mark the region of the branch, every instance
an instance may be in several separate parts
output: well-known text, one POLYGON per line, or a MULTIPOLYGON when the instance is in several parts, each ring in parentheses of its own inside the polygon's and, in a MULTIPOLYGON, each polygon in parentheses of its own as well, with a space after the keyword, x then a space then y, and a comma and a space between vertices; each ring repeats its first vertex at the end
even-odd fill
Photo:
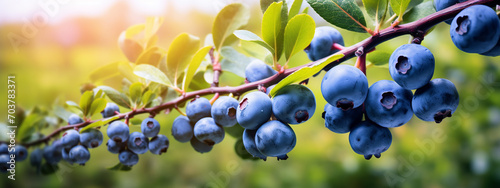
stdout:
MULTIPOLYGON (((394 27, 390 27, 380 31, 379 33, 368 38, 354 45, 337 52, 345 55, 344 57, 331 63, 324 68, 327 71, 333 67, 355 56, 356 51, 361 48, 366 52, 372 51, 379 44, 399 36, 409 34, 413 36, 419 37, 429 29, 435 25, 448 19, 453 17, 462 10, 472 5, 480 4, 493 5, 499 0, 472 0, 466 2, 460 3, 440 11, 432 14, 414 22, 394 27)), ((178 98, 155 107, 139 109, 118 115, 118 119, 122 119, 128 116, 131 117, 137 114, 150 113, 158 113, 163 110, 174 108, 180 104, 198 96, 218 93, 221 94, 233 94, 238 96, 248 91, 256 89, 261 85, 265 87, 275 84, 301 68, 312 65, 316 62, 312 62, 304 65, 288 69, 281 73, 276 74, 268 78, 262 80, 233 87, 226 86, 224 87, 213 86, 209 88, 186 93, 178 98)), ((51 138, 66 130, 71 129, 84 127, 94 122, 95 121, 88 121, 79 124, 63 126, 57 129, 53 132, 42 139, 23 144, 21 145, 28 147, 48 142, 51 138)), ((218 82, 218 76, 214 76, 218 82)), ((214 73, 219 71, 214 70, 214 73)))

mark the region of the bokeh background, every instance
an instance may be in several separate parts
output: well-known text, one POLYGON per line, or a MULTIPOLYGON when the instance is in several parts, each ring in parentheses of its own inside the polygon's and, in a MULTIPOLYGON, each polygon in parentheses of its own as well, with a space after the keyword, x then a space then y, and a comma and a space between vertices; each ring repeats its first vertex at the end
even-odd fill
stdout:
MULTIPOLYGON (((454 82, 460 94, 460 106, 453 116, 439 124, 422 121, 415 117, 406 125, 392 129, 393 143, 380 159, 367 160, 352 151, 348 142, 348 134, 336 134, 325 128, 321 113, 325 104, 319 89, 324 72, 310 80, 308 86, 316 93, 317 108, 313 118, 304 124, 292 126, 297 136, 297 144, 286 161, 277 161, 274 157, 266 161, 244 160, 238 157, 234 150, 236 139, 228 135, 223 142, 215 146, 211 152, 203 154, 195 152, 188 143, 180 143, 172 139, 170 129, 173 119, 178 116, 177 112, 157 116, 162 125, 161 133, 171 138, 170 151, 160 157, 147 153, 140 156, 140 162, 127 172, 106 170, 118 163, 118 155, 109 153, 104 145, 91 151, 91 160, 84 166, 71 166, 64 162, 59 163, 60 170, 54 174, 46 176, 37 174, 27 161, 16 164, 16 181, 7 179, 7 174, 0 174, 0 187, 211 187, 498 187, 500 183, 500 68, 500 59, 461 52, 451 42, 448 25, 441 22, 422 44, 433 52, 436 59, 436 70, 433 78, 447 78, 454 82)), ((117 44, 117 39, 121 31, 132 25, 145 22, 148 16, 160 16, 164 18, 164 22, 158 33, 160 46, 167 48, 174 37, 183 31, 202 38, 211 32, 213 21, 218 11, 230 2, 240 2, 250 6, 252 15, 247 29, 259 34, 262 14, 257 0, 234 1, 224 0, 202 0, 168 1, 110 0, 106 1, 90 0, 71 0, 67 1, 45 0, 34 1, 26 0, 11 1, 0 0, 0 76, 2 80, 0 96, 0 113, 6 114, 7 75, 16 75, 17 104, 27 111, 37 108, 48 108, 56 101, 79 100, 81 85, 89 82, 89 73, 96 68, 117 61, 126 61, 117 44), (13 34, 24 37, 20 44, 14 46, 10 39, 13 34), (48 3, 52 3, 48 9, 44 9, 48 3)), ((391 79, 388 68, 371 66, 366 73, 370 84, 382 79, 391 79)), ((382 44, 376 49, 390 53, 400 45, 408 43, 409 36, 402 36, 382 44)), ((352 45, 366 38, 369 34, 360 34, 340 29, 347 46, 352 45)), ((314 17, 318 26, 327 24, 310 9, 309 14, 314 17)), ((296 62, 308 62, 304 52, 295 57, 296 62)), ((1 140, 6 140, 5 124, 1 124, 1 140)), ((48 127, 41 132, 48 134, 57 127, 48 127)), ((131 131, 139 131, 138 126, 132 126, 131 131)), ((3 123, 7 119, 2 115, 0 119, 3 123)), ((354 58, 345 63, 354 64, 354 58)))

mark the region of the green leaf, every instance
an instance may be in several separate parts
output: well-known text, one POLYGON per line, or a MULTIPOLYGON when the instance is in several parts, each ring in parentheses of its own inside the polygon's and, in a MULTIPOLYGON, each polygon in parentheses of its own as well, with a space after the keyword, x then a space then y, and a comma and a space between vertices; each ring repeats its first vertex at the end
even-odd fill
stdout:
POLYGON ((378 66, 387 64, 389 61, 391 54, 383 51, 381 51, 377 50, 367 54, 367 60, 373 64, 378 66))
POLYGON ((210 84, 205 81, 204 76, 204 71, 199 71, 201 72, 196 72, 190 84, 189 85, 189 89, 196 90, 198 90, 210 87, 210 84))
POLYGON ((310 43, 314 36, 316 26, 313 18, 306 14, 301 14, 292 18, 286 26, 284 35, 285 39, 284 47, 285 49, 285 56, 288 61, 292 56, 301 51, 305 49, 310 43))
POLYGON ((130 109, 131 107, 130 101, 128 97, 124 94, 110 87, 106 86, 100 86, 96 88, 98 88, 102 90, 107 95, 110 100, 123 107, 128 108, 130 109))
POLYGON ((135 62, 137 58, 141 54, 143 50, 143 46, 136 41, 133 37, 141 32, 145 29, 145 25, 143 24, 138 24, 140 25, 135 25, 130 27, 121 33, 118 39, 118 43, 120 48, 130 62, 135 62))
POLYGON ((308 14, 309 8, 310 7, 305 7, 303 11, 302 12, 302 13, 307 14, 308 14))
POLYGON ((97 113, 99 113, 105 109, 107 103, 106 99, 102 98, 98 98, 94 100, 91 105, 90 110, 88 115, 91 116, 97 113))
POLYGON ((201 63, 205 58, 207 54, 210 50, 213 47, 211 46, 205 46, 197 51, 196 53, 189 64, 189 65, 184 76, 182 87, 182 91, 186 91, 197 70, 201 63))
POLYGON ((126 166, 121 163, 116 164, 115 166, 107 168, 109 169, 107 170, 122 171, 130 171, 132 168, 130 166, 126 166))
POLYGON ((36 113, 31 113, 31 114, 27 116, 23 122, 18 128, 18 130, 16 134, 17 139, 22 140, 28 137, 33 133, 34 133, 37 127, 44 121, 44 117, 36 113))
POLYGON ((53 113, 58 117, 63 120, 67 122, 68 120, 68 118, 72 113, 63 108, 62 106, 58 105, 53 105, 53 113))
POLYGON ((145 92, 142 97, 142 103, 145 107, 146 106, 149 104, 155 99, 156 95, 155 93, 154 93, 150 90, 149 90, 145 92))
POLYGON ((355 1, 349 0, 307 0, 311 7, 324 19, 328 22, 334 25, 347 30, 364 33, 365 32, 366 24, 364 16, 360 8, 355 1))
POLYGON ((166 86, 173 87, 172 84, 166 75, 161 71, 157 68, 153 66, 145 64, 141 64, 143 65, 138 65, 135 67, 133 72, 138 76, 151 81, 161 84, 166 86))
POLYGON ((294 0, 292 5, 291 7, 288 15, 289 19, 293 18, 295 15, 299 14, 301 6, 302 6, 303 0, 294 0))
POLYGON ((66 105, 68 105, 70 107, 76 108, 77 109, 81 111, 82 111, 82 110, 78 104, 72 101, 66 101, 66 105))
POLYGON ((148 39, 152 37, 152 36, 156 34, 163 22, 163 17, 149 17, 146 19, 145 30, 144 28, 145 34, 145 38, 148 39))
POLYGON ((270 91, 270 95, 273 96, 277 93, 277 91, 283 87, 295 82, 301 81, 313 76, 315 74, 322 70, 325 66, 332 62, 341 58, 345 55, 342 54, 333 54, 329 56, 319 60, 314 64, 310 66, 304 67, 296 71, 288 76, 282 80, 270 91))
POLYGON ((260 0, 260 4, 262 12, 262 13, 266 13, 265 12, 268 8, 273 2, 280 2, 283 0, 260 0))
POLYGON ((235 151, 235 152, 240 158, 245 159, 257 159, 251 155, 245 148, 243 144, 243 142, 242 138, 239 138, 236 142, 234 147, 235 151))
POLYGON ((387 9, 388 5, 388 0, 362 0, 364 7, 368 14, 375 22, 375 24, 377 24, 384 21, 383 20, 383 19, 386 14, 387 9))
POLYGON ((227 37, 231 35, 234 31, 246 25, 250 17, 250 12, 249 8, 242 4, 238 3, 234 3, 228 5, 221 10, 217 15, 215 19, 212 31, 213 37, 213 41, 216 49, 219 50, 221 49, 227 37))
POLYGON ((274 49, 274 62, 278 62, 279 57, 281 56, 283 46, 284 30, 286 25, 286 21, 283 25, 282 18, 287 20, 286 15, 284 17, 282 14, 282 10, 283 2, 276 3, 276 2, 270 5, 264 14, 262 20, 262 24, 261 28, 262 36, 263 40, 274 49))
MULTIPOLYGON (((246 56, 240 53, 233 48, 231 47, 223 47, 221 51, 221 56, 225 58, 219 63, 221 63, 221 67, 223 71, 228 71, 233 73, 243 78, 245 78, 245 69, 246 67, 253 59, 246 56)), ((207 72, 209 71, 208 69, 207 72)))
POLYGON ((149 64, 155 66, 159 65, 158 64, 166 53, 166 50, 155 46, 155 47, 150 48, 142 53, 141 54, 137 59, 136 62, 136 64, 149 64))
POLYGON ((403 23, 409 23, 420 19, 431 14, 436 12, 432 1, 429 1, 422 3, 414 7, 403 16, 403 23))
POLYGON ((91 82, 96 82, 108 79, 119 75, 119 71, 118 73, 116 70, 120 62, 114 62, 100 67, 92 71, 89 76, 91 82))
POLYGON ((90 129, 98 127, 103 126, 119 118, 118 116, 114 116, 106 119, 96 121, 82 128, 81 128, 79 132, 82 133, 90 129))
POLYGON ((91 105, 93 101, 93 91, 85 91, 87 92, 83 93, 80 99, 80 104, 79 102, 80 108, 81 108, 84 115, 85 116, 87 116, 89 113, 91 105))
POLYGON ((274 51, 273 47, 270 46, 258 36, 255 34, 247 30, 236 30, 234 33, 235 36, 242 40, 246 41, 253 42, 262 46, 268 50, 274 55, 275 52, 274 51))
POLYGON ((398 16, 398 20, 400 20, 400 22, 403 18, 403 16, 410 2, 410 0, 390 0, 390 4, 392 9, 397 16, 398 16))
MULTIPOLYGON (((174 85, 177 85, 177 78, 181 73, 188 65, 191 60, 192 56, 196 53, 200 45, 200 40, 198 37, 185 33, 181 33, 183 34, 178 35, 170 45, 168 50, 167 61, 167 70, 166 74, 170 80, 174 80, 174 85)), ((168 84, 171 85, 173 84, 168 84)))
POLYGON ((137 105, 141 100, 142 90, 142 83, 138 82, 134 83, 129 87, 129 95, 132 102, 133 103, 137 105))
MULTIPOLYGON (((120 72, 122 76, 131 82, 139 82, 139 80, 137 76, 133 73, 133 67, 132 69, 131 63, 127 62, 120 62, 118 65, 117 70, 118 68, 119 74, 120 72)), ((161 58, 164 59, 165 57, 161 58)), ((116 73, 116 70, 115 71, 116 73)))

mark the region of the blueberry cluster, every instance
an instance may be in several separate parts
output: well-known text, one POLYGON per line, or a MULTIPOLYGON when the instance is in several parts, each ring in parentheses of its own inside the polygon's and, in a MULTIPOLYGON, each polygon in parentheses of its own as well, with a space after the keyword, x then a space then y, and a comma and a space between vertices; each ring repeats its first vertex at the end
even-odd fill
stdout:
POLYGON ((3 143, 1 144, 0 145, 0 172, 4 173, 8 171, 8 169, 12 169, 14 168, 10 166, 13 165, 15 166, 16 161, 17 162, 24 161, 27 157, 28 156, 28 152, 26 148, 25 147, 21 145, 10 146, 7 144, 3 143))

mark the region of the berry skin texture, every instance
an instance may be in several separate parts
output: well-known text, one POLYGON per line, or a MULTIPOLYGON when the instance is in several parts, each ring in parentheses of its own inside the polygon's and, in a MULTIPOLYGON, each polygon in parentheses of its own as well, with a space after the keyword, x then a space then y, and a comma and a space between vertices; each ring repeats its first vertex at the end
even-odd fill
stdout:
POLYGON ((164 135, 159 134, 151 139, 148 145, 148 147, 151 153, 158 155, 160 155, 167 152, 169 145, 169 139, 164 135))
POLYGON ((76 162, 73 157, 72 159, 71 157, 70 159, 69 154, 71 150, 72 149, 62 149, 61 151, 62 159, 66 161, 72 165, 72 164, 76 162))
POLYGON ((208 99, 201 97, 197 97, 189 102, 186 107, 186 114, 188 118, 189 118, 191 123, 195 123, 199 120, 205 117, 210 117, 211 115, 211 105, 208 99))
POLYGON ((0 172, 5 173, 7 172, 7 169, 10 169, 9 164, 7 164, 10 160, 10 156, 7 154, 0 154, 0 172))
POLYGON ((66 131, 63 135, 61 139, 62 144, 64 148, 68 149, 72 148, 80 143, 80 136, 79 132, 73 129, 66 131))
POLYGON ((460 50, 469 53, 485 53, 492 49, 497 43, 500 37, 500 21, 495 11, 490 7, 483 5, 473 5, 461 11, 453 20, 450 27, 450 35, 453 42, 460 50))
POLYGON ((206 117, 200 120, 195 124, 193 132, 195 137, 200 141, 206 144, 211 146, 215 144, 219 143, 223 140, 225 136, 225 132, 223 128, 221 126, 217 125, 213 119, 214 118, 206 117))
POLYGON ((43 151, 41 149, 37 148, 33 150, 30 155, 30 162, 31 166, 37 167, 41 166, 42 162, 43 155, 43 151))
POLYGON ((359 107, 365 100, 367 94, 368 88, 368 82, 366 76, 358 69, 353 66, 347 65, 337 65, 328 71, 323 78, 321 85, 321 91, 324 98, 328 103, 336 107, 341 108, 345 110, 359 107))
POLYGON ((139 157, 136 153, 126 150, 119 153, 119 159, 120 163, 121 163, 126 166, 132 166, 138 163, 139 157))
POLYGON ((396 82, 387 80, 380 80, 372 85, 369 89, 367 98, 365 102, 365 108, 367 117, 372 121, 381 126, 389 128, 397 127, 401 126, 405 124, 412 118, 413 114, 411 103, 413 95, 411 90, 405 89, 398 85, 396 82))
POLYGON ((500 55, 500 38, 499 40, 495 46, 493 48, 486 52, 480 54, 482 55, 495 57, 500 55))
POLYGON ((373 154, 377 158, 381 157, 381 153, 386 151, 390 147, 392 140, 392 135, 388 128, 381 127, 372 122, 366 121, 361 121, 358 125, 354 126, 349 135, 349 140, 351 147, 357 154, 364 155, 365 159, 369 160, 373 154))
POLYGON ((238 101, 235 99, 231 97, 227 96, 224 96, 220 97, 213 103, 211 111, 211 115, 215 122, 216 123, 224 127, 230 127, 234 126, 237 122, 236 117, 236 110, 238 106, 238 101))
POLYGON ((4 143, 0 144, 0 155, 3 154, 9 154, 8 147, 8 145, 4 143))
POLYGON ((272 120, 267 122, 260 127, 257 131, 255 135, 255 143, 259 151, 266 156, 275 157, 286 155, 289 152, 295 147, 296 141, 296 136, 294 132, 289 125, 287 125, 281 122, 276 120, 272 120))
POLYGON ((389 71, 392 78, 402 87, 410 90, 417 89, 423 86, 428 83, 431 79, 434 73, 435 59, 432 53, 425 47, 421 45, 417 44, 406 44, 399 47, 394 51, 390 57, 389 64, 389 71))
POLYGON ((103 135, 100 130, 94 129, 90 129, 80 134, 80 144, 88 148, 95 148, 99 146, 100 146, 103 141, 103 135))
POLYGON ((200 153, 204 153, 208 152, 212 150, 213 146, 211 146, 202 142, 200 142, 197 138, 193 137, 190 141, 190 143, 194 150, 200 153))
POLYGON ((121 151, 125 149, 126 144, 124 143, 116 142, 111 139, 109 139, 106 144, 107 146, 108 151, 111 153, 117 154, 121 151))
POLYGON ((85 147, 81 145, 78 145, 71 149, 69 153, 69 158, 75 162, 73 163, 81 164, 79 165, 84 165, 90 158, 90 154, 89 150, 85 147))
POLYGON ((237 111, 236 118, 238 122, 243 128, 248 129, 255 130, 259 128, 263 124, 269 120, 272 114, 272 102, 270 98, 264 93, 259 91, 256 91, 249 93, 243 97, 238 106, 237 111))
POLYGON ((114 121, 108 126, 107 130, 107 134, 109 138, 116 142, 124 142, 128 139, 129 135, 129 127, 124 122, 118 121, 114 121))
POLYGON ((138 132, 134 132, 130 134, 127 145, 128 147, 128 149, 137 154, 143 154, 147 152, 148 150, 148 144, 149 140, 148 139, 143 133, 138 132))
POLYGON ((120 113, 119 106, 114 103, 107 103, 105 108, 101 113, 103 117, 103 118, 107 118, 111 117, 115 115, 115 111, 119 113, 120 113))
POLYGON ((288 85, 280 89, 276 94, 272 100, 272 107, 273 113, 277 119, 285 123, 292 124, 299 124, 305 122, 311 118, 315 112, 316 104, 315 98, 313 93, 310 89, 303 85, 288 85))
POLYGON ((248 153, 250 153, 253 157, 257 157, 265 161, 266 161, 267 157, 260 152, 257 148, 256 144, 255 143, 255 138, 256 130, 253 130, 245 129, 242 136, 243 142, 244 147, 248 153))
POLYGON ((84 122, 82 118, 76 114, 71 114, 68 118, 68 124, 71 125, 82 123, 84 122))
POLYGON ((323 118, 325 119, 325 127, 329 129, 330 131, 341 134, 350 132, 353 126, 361 122, 363 115, 362 106, 361 106, 357 108, 347 110, 343 110, 340 108, 335 107, 327 103, 324 108, 323 118))
POLYGON ((16 162, 24 161, 28 156, 28 152, 26 148, 24 146, 20 145, 16 145, 15 148, 15 158, 16 162))
POLYGON ((60 160, 61 162, 62 157, 61 150, 56 150, 53 145, 48 145, 50 146, 46 146, 43 150, 43 156, 45 159, 47 163, 52 164, 57 164, 60 160))
POLYGON ((152 118, 147 118, 143 120, 141 124, 141 130, 144 135, 148 137, 152 137, 157 136, 160 130, 160 125, 158 121, 152 118))
POLYGON ((180 142, 184 143, 190 141, 193 137, 193 128, 189 121, 188 117, 180 115, 174 120, 171 131, 174 138, 175 139, 180 142))
POLYGON ((245 69, 245 76, 247 81, 249 82, 253 82, 261 80, 269 77, 277 73, 278 72, 274 70, 268 65, 260 60, 253 60, 253 61, 249 63, 245 69))
POLYGON ((333 43, 337 43, 343 46, 344 46, 344 43, 343 38, 339 31, 332 27, 328 26, 321 26, 323 27, 318 27, 316 28, 314 36, 308 48, 305 50, 310 60, 315 61, 321 59, 337 52, 338 50, 332 48, 333 43))
POLYGON ((432 80, 425 86, 416 90, 412 100, 412 108, 415 115, 420 119, 426 121, 434 121, 439 124, 444 118, 449 117, 454 113, 458 106, 459 102, 459 95, 457 90, 454 84, 450 81, 446 79, 439 78, 432 80))

